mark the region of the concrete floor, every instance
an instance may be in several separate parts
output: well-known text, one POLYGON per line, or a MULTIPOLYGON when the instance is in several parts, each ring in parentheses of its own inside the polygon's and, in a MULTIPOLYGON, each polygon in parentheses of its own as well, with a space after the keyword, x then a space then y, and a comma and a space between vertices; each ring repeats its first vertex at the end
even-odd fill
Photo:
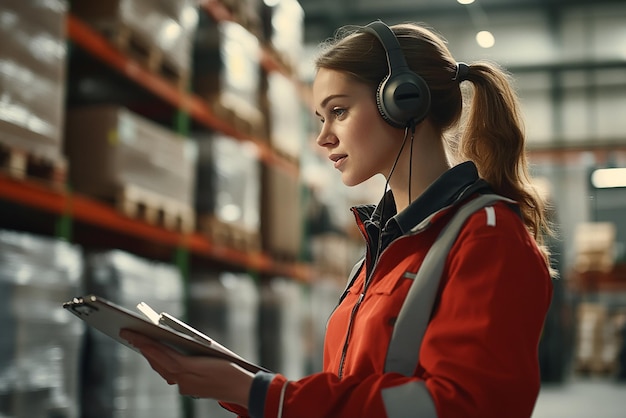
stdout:
POLYGON ((532 418, 626 418, 626 382, 617 383, 613 380, 598 378, 584 378, 578 377, 559 385, 543 385, 532 418))

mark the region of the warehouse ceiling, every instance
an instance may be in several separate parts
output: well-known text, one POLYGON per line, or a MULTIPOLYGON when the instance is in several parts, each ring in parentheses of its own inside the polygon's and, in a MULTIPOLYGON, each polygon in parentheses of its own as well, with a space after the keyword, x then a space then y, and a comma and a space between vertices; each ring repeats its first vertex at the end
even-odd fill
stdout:
POLYGON ((623 3, 625 0, 478 0, 468 5, 463 5, 455 0, 299 0, 305 14, 305 43, 316 43, 331 36, 338 27, 345 25, 363 25, 379 18, 389 24, 393 24, 406 21, 415 21, 426 22, 430 19, 440 19, 446 16, 467 16, 468 25, 474 24, 488 20, 490 14, 520 11, 539 10, 552 17, 569 9, 589 5, 598 6, 603 4, 618 3, 623 3))

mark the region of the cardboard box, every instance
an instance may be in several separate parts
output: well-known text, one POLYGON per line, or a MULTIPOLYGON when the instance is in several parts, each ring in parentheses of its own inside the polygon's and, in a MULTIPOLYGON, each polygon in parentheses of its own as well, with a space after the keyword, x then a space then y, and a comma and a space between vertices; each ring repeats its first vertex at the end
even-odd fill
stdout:
POLYGON ((263 175, 263 194, 261 226, 263 244, 263 248, 277 258, 287 261, 294 261, 300 258, 303 235, 303 213, 300 184, 298 178, 274 166, 266 166, 263 175))
POLYGON ((70 163, 70 182, 76 191, 107 200, 113 199, 127 184, 173 200, 193 208, 197 150, 194 142, 177 134, 122 107, 112 106, 92 106, 83 108, 71 109, 68 113, 66 136, 66 150, 70 163))
POLYGON ((609 222, 587 222, 578 224, 575 231, 575 237, 574 241, 575 251, 574 269, 579 273, 598 271, 601 272, 610 272, 615 263, 615 248, 616 228, 614 224, 609 222))

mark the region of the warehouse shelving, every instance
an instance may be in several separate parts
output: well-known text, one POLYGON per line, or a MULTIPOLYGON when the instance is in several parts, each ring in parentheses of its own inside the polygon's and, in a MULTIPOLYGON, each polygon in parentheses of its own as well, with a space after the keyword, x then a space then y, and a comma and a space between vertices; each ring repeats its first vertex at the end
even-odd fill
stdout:
POLYGON ((262 252, 246 252, 216 244, 201 234, 197 233, 186 234, 162 228, 124 215, 112 207, 93 199, 73 193, 63 188, 55 188, 29 180, 17 179, 4 175, 0 175, 0 198, 6 200, 53 214, 71 216, 71 218, 89 225, 105 229, 122 235, 160 244, 172 248, 182 248, 198 256, 262 273, 287 276, 306 282, 310 280, 311 270, 306 264, 277 262, 262 252))
MULTIPOLYGON (((109 204, 72 192, 62 185, 25 178, 16 178, 0 172, 0 199, 53 215, 63 216, 80 223, 121 236, 157 244, 174 250, 180 249, 200 258, 263 274, 291 277, 302 282, 308 282, 312 276, 312 266, 298 262, 285 262, 274 260, 271 256, 260 251, 247 251, 228 247, 211 241, 208 237, 197 232, 185 233, 167 229, 124 215, 109 204)), ((209 129, 221 132, 237 139, 255 144, 258 150, 259 159, 265 164, 274 166, 297 177, 300 171, 297 163, 283 157, 272 149, 267 141, 239 131, 232 124, 219 118, 199 96, 181 90, 160 76, 148 70, 116 48, 104 37, 76 16, 69 13, 66 18, 68 39, 86 52, 133 82, 182 112, 186 113, 195 121, 209 129)), ((286 75, 288 71, 273 55, 270 50, 264 47, 261 62, 267 71, 279 71, 286 75)), ((209 7, 219 6, 218 2, 203 2, 204 9, 209 12, 209 7)))
MULTIPOLYGON (((226 121, 221 119, 211 111, 207 103, 202 99, 193 94, 180 90, 162 78, 146 69, 114 47, 109 41, 78 18, 70 13, 67 17, 67 26, 68 36, 70 40, 98 59, 119 72, 134 82, 180 110, 189 114, 191 118, 209 128, 223 133, 231 137, 252 142, 258 147, 259 157, 264 163, 274 165, 291 173, 296 176, 299 168, 292 162, 281 157, 271 149, 267 141, 241 132, 226 121)), ((272 61, 268 58, 266 62, 272 61)))

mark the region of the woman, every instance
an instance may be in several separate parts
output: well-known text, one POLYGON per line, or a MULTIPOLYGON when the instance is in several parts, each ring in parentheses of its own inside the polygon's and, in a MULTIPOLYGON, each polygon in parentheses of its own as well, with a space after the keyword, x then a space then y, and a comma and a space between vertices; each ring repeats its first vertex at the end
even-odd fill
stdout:
POLYGON ((377 174, 385 175, 388 189, 378 206, 353 207, 357 224, 366 240, 367 252, 327 325, 323 371, 292 382, 281 375, 261 372, 254 375, 222 360, 184 356, 128 331, 122 334, 141 351, 155 369, 171 384, 178 384, 181 394, 218 399, 233 412, 254 417, 507 417, 530 417, 540 386, 537 347, 552 291, 547 252, 541 248, 541 234, 547 230, 542 201, 530 185, 524 153, 524 139, 516 98, 505 73, 490 63, 478 62, 468 65, 455 61, 440 38, 426 28, 413 24, 395 25, 391 30, 380 21, 351 32, 347 31, 325 47, 318 58, 313 90, 315 110, 322 124, 317 143, 325 150, 347 186, 357 185, 377 174), (482 195, 495 193, 508 198, 470 215, 447 254, 431 305, 422 317, 409 320, 427 324, 415 353, 416 364, 400 372, 390 365, 390 342, 419 330, 394 331, 405 298, 429 248, 460 206, 482 195), (474 88, 465 113, 460 83, 470 84, 474 88))

